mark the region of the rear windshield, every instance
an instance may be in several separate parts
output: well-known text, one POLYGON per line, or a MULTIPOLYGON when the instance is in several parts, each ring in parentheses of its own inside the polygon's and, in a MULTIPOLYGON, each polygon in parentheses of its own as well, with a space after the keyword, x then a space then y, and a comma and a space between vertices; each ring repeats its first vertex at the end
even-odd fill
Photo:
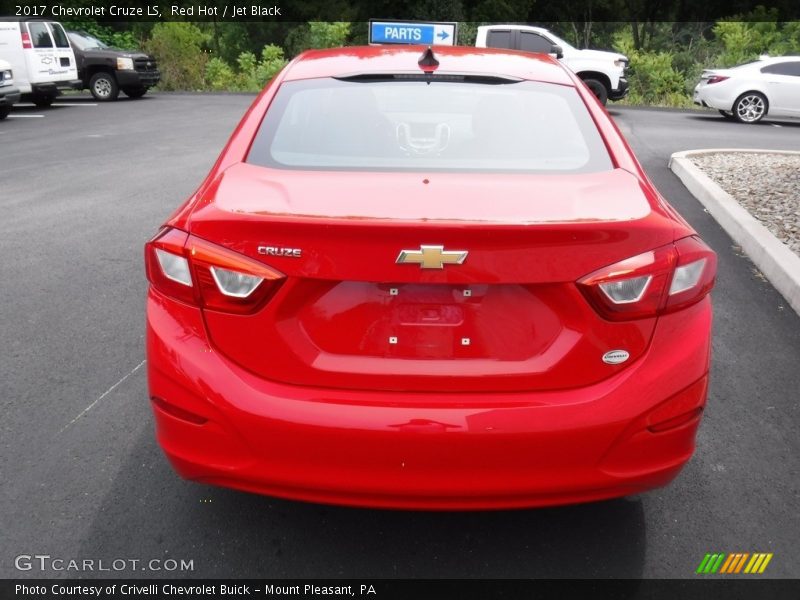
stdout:
POLYGON ((526 81, 495 84, 458 81, 378 80, 358 81, 324 78, 282 83, 255 137, 247 161, 252 164, 288 169, 414 171, 557 173, 583 173, 610 170, 612 166, 607 150, 585 105, 573 87, 526 81))

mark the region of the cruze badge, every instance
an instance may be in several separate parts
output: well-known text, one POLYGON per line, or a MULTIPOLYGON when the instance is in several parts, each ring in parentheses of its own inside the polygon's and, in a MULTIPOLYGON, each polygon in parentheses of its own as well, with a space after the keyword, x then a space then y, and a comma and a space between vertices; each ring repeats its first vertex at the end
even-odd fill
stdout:
POLYGON ((419 264, 421 269, 443 269, 445 264, 463 264, 469 252, 465 250, 450 250, 446 251, 443 246, 429 245, 421 245, 420 250, 401 250, 396 260, 397 264, 419 264))
POLYGON ((302 249, 298 248, 277 247, 269 246, 258 246, 257 251, 259 254, 271 256, 288 257, 300 258, 302 255, 302 249))

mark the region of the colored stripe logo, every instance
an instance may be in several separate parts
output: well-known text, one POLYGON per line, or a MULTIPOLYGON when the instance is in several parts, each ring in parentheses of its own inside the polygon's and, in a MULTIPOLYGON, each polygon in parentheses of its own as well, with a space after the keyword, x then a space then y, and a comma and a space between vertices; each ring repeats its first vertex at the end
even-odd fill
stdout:
POLYGON ((763 574, 767 566, 773 557, 773 553, 706 553, 695 573, 700 574, 763 574))

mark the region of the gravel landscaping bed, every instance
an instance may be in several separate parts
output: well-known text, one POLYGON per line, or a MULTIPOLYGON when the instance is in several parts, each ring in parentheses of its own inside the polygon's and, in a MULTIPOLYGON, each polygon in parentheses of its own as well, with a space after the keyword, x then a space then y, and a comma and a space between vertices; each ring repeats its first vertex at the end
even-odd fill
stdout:
POLYGON ((773 234, 794 252, 800 256, 800 155, 757 153, 717 153, 703 155, 689 156, 690 160, 725 191, 732 196, 773 234))

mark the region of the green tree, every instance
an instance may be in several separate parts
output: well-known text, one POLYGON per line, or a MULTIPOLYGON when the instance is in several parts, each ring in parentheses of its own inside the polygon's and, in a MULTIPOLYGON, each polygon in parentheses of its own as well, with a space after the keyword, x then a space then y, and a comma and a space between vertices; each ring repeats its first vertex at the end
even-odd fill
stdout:
POLYGON ((746 14, 719 21, 713 29, 714 35, 721 42, 722 50, 718 58, 718 66, 730 67, 757 59, 760 54, 780 55, 800 52, 800 22, 779 23, 777 9, 759 7, 755 10, 746 14))
POLYGON ((351 36, 352 22, 330 22, 312 21, 301 25, 295 28, 286 36, 286 49, 289 56, 294 56, 308 49, 331 48, 347 45, 351 36))

